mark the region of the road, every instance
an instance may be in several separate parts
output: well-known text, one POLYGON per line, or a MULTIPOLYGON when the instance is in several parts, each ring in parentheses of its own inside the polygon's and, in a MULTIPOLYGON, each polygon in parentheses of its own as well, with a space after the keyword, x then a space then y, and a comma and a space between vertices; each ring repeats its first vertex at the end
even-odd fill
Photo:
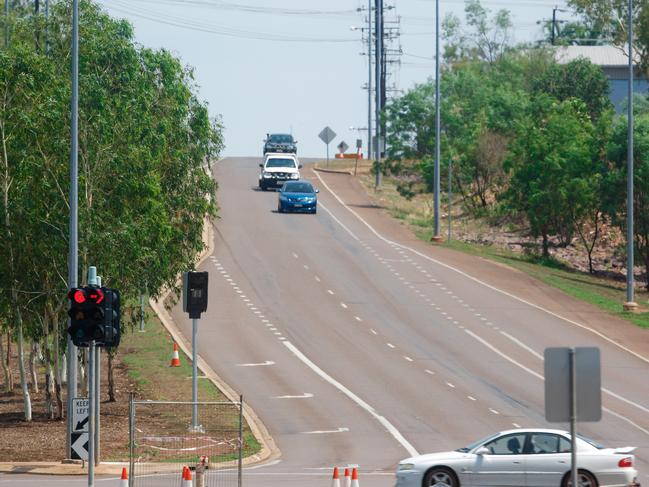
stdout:
MULTIPOLYGON (((221 219, 216 222, 215 251, 198 269, 210 272, 209 306, 199 323, 199 353, 253 408, 269 430, 282 454, 271 463, 246 470, 244 485, 328 485, 332 465, 358 464, 363 482, 382 487, 394 485, 394 469, 399 460, 418 453, 458 448, 495 431, 519 427, 568 427, 564 424, 548 424, 544 417, 543 349, 552 346, 596 346, 601 349, 604 416, 599 423, 579 423, 578 431, 610 446, 635 445, 640 482, 649 483, 649 338, 647 332, 607 316, 506 267, 420 242, 373 204, 350 176, 303 170, 303 175, 320 189, 318 215, 277 214, 277 194, 256 189, 259 158, 228 158, 215 165, 221 219)), ((171 313, 185 335, 191 337, 191 324, 178 305, 171 313)))

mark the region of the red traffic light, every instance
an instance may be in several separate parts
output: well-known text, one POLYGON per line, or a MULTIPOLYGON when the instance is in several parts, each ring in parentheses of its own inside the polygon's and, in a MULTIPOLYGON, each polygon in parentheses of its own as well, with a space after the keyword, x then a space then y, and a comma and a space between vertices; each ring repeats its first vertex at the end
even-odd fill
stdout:
POLYGON ((90 295, 90 299, 96 303, 96 304, 100 304, 104 299, 104 295, 100 288, 96 288, 91 291, 90 295))
POLYGON ((76 303, 81 304, 85 302, 86 300, 86 295, 83 289, 78 289, 74 291, 72 298, 76 303))

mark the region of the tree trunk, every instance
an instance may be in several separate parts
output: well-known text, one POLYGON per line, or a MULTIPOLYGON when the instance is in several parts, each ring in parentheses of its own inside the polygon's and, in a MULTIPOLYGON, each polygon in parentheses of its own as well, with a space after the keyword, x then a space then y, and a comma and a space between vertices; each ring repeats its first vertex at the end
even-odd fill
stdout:
POLYGON ((6 358, 4 361, 4 368, 7 372, 6 392, 13 392, 14 388, 14 376, 11 364, 11 344, 12 344, 10 331, 7 331, 7 343, 6 358))
POLYGON ((53 339, 54 343, 54 384, 56 403, 57 407, 56 412, 56 419, 63 419, 63 404, 61 394, 62 375, 61 370, 59 335, 59 327, 55 320, 54 325, 54 335, 53 339))
POLYGON ((113 359, 117 349, 111 348, 107 348, 107 364, 108 372, 107 370, 108 380, 108 388, 109 402, 116 402, 115 393, 114 381, 113 366, 113 359))
POLYGON ((0 339, 0 362, 2 362, 3 373, 4 377, 4 388, 5 392, 11 392, 10 385, 10 376, 8 368, 6 363, 4 359, 5 355, 3 341, 0 339))
POLYGON ((22 317, 19 309, 16 312, 18 323, 18 355, 20 378, 24 404, 24 413, 26 422, 31 422, 32 416, 31 400, 28 387, 24 359, 24 351, 23 328, 22 317))
POLYGON ((31 345, 29 360, 29 368, 30 376, 32 387, 33 393, 39 393, 39 389, 37 373, 37 367, 36 363, 38 358, 39 351, 37 342, 33 341, 31 345))
POLYGON ((544 231, 543 235, 542 236, 542 255, 545 259, 550 257, 549 250, 549 243, 548 234, 544 231))

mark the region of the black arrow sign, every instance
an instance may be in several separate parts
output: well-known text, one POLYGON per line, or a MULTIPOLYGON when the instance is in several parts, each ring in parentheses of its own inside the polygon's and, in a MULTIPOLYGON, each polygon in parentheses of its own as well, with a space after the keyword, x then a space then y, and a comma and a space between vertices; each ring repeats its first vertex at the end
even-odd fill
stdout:
POLYGON ((84 428, 87 423, 88 423, 89 418, 87 415, 83 420, 78 422, 75 428, 75 431, 84 431, 84 428))

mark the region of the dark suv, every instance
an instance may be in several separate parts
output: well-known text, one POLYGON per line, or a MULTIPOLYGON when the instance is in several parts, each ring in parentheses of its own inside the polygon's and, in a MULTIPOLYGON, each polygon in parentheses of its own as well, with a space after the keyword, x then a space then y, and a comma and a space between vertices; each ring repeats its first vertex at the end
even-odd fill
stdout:
POLYGON ((296 141, 291 134, 267 134, 267 137, 264 143, 263 153, 271 152, 278 153, 297 153, 296 141))

